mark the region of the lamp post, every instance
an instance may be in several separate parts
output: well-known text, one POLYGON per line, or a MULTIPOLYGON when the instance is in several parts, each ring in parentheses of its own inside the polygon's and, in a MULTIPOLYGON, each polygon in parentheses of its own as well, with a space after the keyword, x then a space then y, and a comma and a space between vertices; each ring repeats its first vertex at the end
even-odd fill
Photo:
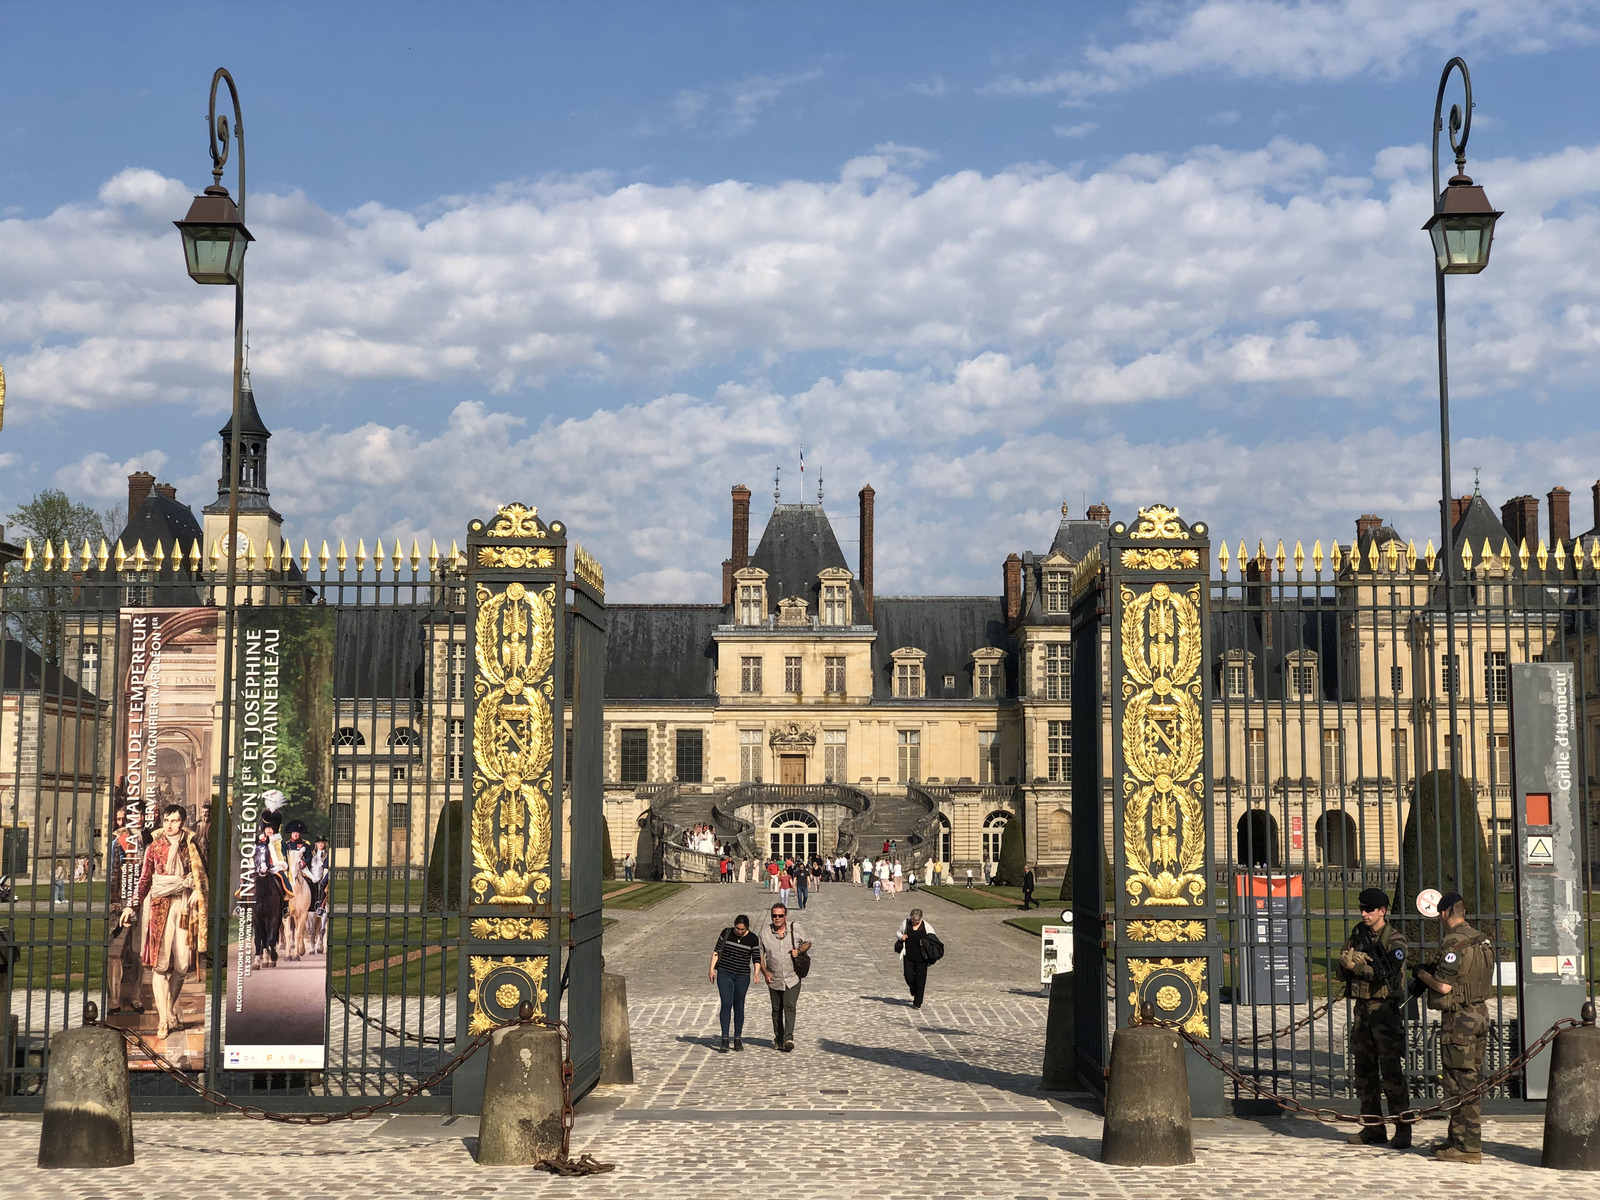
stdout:
MULTIPOLYGON (((231 744, 235 631, 239 493, 241 462, 241 409, 244 326, 244 253, 253 238, 244 224, 246 191, 244 134, 237 88, 228 70, 218 67, 211 82, 208 117, 213 182, 193 202, 184 220, 173 222, 181 233, 188 273, 200 285, 232 285, 235 289, 232 412, 228 470, 229 495, 222 670, 221 772, 214 828, 219 830, 212 865, 214 887, 227 888, 228 855, 232 762, 231 744), (238 140, 238 198, 237 205, 220 181, 230 156, 230 128, 227 116, 217 114, 218 86, 225 81, 233 107, 232 137, 238 140)), ((212 987, 206 1075, 220 1070, 223 989, 212 987)), ((227 947, 228 906, 216 905, 212 917, 211 945, 227 947)), ((216 961, 225 961, 225 949, 216 961)))
MULTIPOLYGON (((1436 297, 1441 445, 1441 574, 1449 667, 1447 744, 1451 753, 1451 797, 1455 822, 1459 824, 1460 789, 1458 727, 1458 696, 1464 664, 1456 650, 1453 588, 1452 509, 1445 275, 1479 273, 1487 266, 1496 222, 1501 213, 1492 208, 1483 190, 1465 174, 1466 148, 1470 132, 1473 105, 1470 73, 1462 57, 1452 57, 1442 72, 1436 99, 1432 135, 1432 173, 1434 212, 1423 228, 1430 235, 1436 259, 1436 297), (1451 75, 1458 68, 1462 79, 1465 106, 1451 105, 1448 121, 1449 143, 1455 157, 1456 173, 1441 192, 1439 174, 1440 133, 1445 127, 1442 115, 1444 94, 1451 75)), ((1460 840, 1458 835, 1456 871, 1460 879, 1460 840)))

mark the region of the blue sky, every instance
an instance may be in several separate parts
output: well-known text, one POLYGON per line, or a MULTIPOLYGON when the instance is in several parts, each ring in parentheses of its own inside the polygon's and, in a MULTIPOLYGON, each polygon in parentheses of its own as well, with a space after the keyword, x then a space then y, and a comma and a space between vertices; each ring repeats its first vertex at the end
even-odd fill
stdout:
POLYGON ((216 436, 228 403, 230 298, 186 280, 173 221, 209 177, 203 118, 211 69, 226 64, 242 89, 250 171, 249 317, 257 398, 274 433, 269 481, 291 537, 451 537, 496 502, 522 498, 562 518, 605 563, 615 598, 714 599, 733 482, 769 499, 776 465, 796 500, 798 446, 847 540, 861 483, 877 488, 880 591, 995 592, 1006 552, 1046 546, 1061 505, 1173 503, 1232 540, 1350 537, 1357 513, 1375 510, 1420 542, 1437 527, 1437 430, 1426 140, 1439 71, 1452 52, 1468 57, 1478 102, 1468 167, 1505 213, 1489 272, 1450 282, 1456 490, 1470 488, 1475 465, 1491 502, 1564 484, 1584 530, 1600 452, 1593 381, 1600 344, 1600 154, 1592 94, 1600 4, 1263 3, 1212 0, 1158 5, 49 5, 0 3, 10 68, 0 90, 0 355, 10 387, 0 446, 0 513, 48 485, 100 506, 116 502, 131 469, 151 469, 197 507, 215 495, 216 436))

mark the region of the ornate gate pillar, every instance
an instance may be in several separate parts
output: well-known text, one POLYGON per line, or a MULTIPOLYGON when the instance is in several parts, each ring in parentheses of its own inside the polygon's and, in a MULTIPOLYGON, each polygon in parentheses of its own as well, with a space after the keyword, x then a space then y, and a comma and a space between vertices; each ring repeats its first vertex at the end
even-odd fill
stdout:
MULTIPOLYGON (((1215 1037, 1221 952, 1213 885, 1210 782, 1209 543, 1204 524, 1187 525, 1174 509, 1158 505, 1141 509, 1131 528, 1120 521, 1111 527, 1105 590, 1097 609, 1109 620, 1110 721, 1108 755, 1114 874, 1107 940, 1114 952, 1115 1026, 1131 1024, 1147 1001, 1158 1017, 1179 1022, 1200 1038, 1215 1037)), ((1195 1115, 1221 1115, 1223 1079, 1191 1050, 1189 1068, 1191 1103, 1195 1115)))
MULTIPOLYGON (((533 507, 509 503, 488 521, 473 520, 468 526, 466 647, 471 668, 469 783, 464 816, 462 911, 465 917, 457 994, 457 1034, 460 1044, 499 1023, 514 1019, 526 1001, 548 1022, 559 1018, 561 1010, 563 879, 564 720, 567 654, 567 542, 561 522, 544 523, 533 507)), ((486 1058, 479 1054, 456 1074, 455 1111, 479 1111, 486 1058)), ((598 840, 593 852, 594 928, 598 931, 598 840)), ((586 1050, 573 1042, 574 1060, 586 1050)), ((598 717, 599 688, 592 701, 598 717)))

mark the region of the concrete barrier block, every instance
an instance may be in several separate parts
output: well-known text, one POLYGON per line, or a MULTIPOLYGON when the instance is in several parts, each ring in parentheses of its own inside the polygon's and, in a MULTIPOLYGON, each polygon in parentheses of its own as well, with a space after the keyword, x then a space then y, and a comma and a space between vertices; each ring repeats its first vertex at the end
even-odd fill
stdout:
POLYGON ((1073 972, 1056 973, 1051 979, 1041 1085, 1044 1090, 1060 1091, 1075 1090, 1081 1086, 1077 1073, 1075 1057, 1075 993, 1073 972))
POLYGON ((1542 1165, 1548 1168, 1573 1171, 1600 1171, 1600 1028, 1588 1025, 1562 1031, 1554 1040, 1543 1139, 1542 1165))
POLYGON ((600 1057, 600 1085, 632 1084, 635 1080, 631 1049, 631 1042, 626 993, 626 978, 619 974, 603 973, 601 979, 600 1057))
POLYGON ((520 1025, 498 1030, 489 1047, 480 1120, 478 1163, 487 1166, 528 1166, 555 1157, 561 1150, 564 1099, 561 1038, 558 1029, 537 1025, 520 1025))
POLYGON ((125 1041, 119 1033, 99 1025, 60 1031, 52 1035, 38 1157, 40 1168, 98 1168, 126 1166, 135 1162, 125 1041))
POLYGON ((1178 1165, 1194 1162, 1190 1101, 1184 1040, 1175 1031, 1154 1025, 1122 1027, 1114 1033, 1102 1136, 1101 1160, 1107 1164, 1143 1166, 1178 1165))

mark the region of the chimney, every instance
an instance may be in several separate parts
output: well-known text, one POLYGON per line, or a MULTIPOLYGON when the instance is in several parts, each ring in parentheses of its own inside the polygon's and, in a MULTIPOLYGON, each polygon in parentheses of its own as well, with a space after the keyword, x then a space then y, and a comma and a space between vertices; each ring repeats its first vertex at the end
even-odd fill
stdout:
POLYGON ((176 501, 176 486, 168 483, 159 483, 154 486, 154 491, 158 494, 169 500, 176 501))
POLYGON ((724 608, 733 603, 735 585, 734 581, 732 559, 727 559, 722 562, 722 601, 724 608))
POLYGON ((749 559, 749 520, 751 491, 741 483, 731 488, 732 506, 732 540, 731 555, 732 571, 738 571, 747 566, 749 559))
POLYGON ((872 622, 874 618, 873 569, 873 524, 875 491, 869 484, 859 491, 859 582, 863 592, 867 621, 872 622))
POLYGON ((1111 514, 1109 507, 1103 502, 1088 507, 1086 513, 1086 519, 1097 521, 1103 525, 1109 526, 1111 514))
POLYGON ((141 470, 128 475, 128 519, 132 519, 150 493, 155 482, 155 477, 151 474, 141 470))
POLYGON ((1501 511, 1502 521, 1514 550, 1525 539, 1531 546, 1537 544, 1538 532, 1538 514, 1539 502, 1536 497, 1524 494, 1513 498, 1503 505, 1501 511))
POLYGON ((1456 527, 1460 522, 1470 504, 1472 497, 1470 495, 1450 499, 1450 526, 1452 537, 1456 527))
POLYGON ((1022 559, 1013 551, 1004 562, 1003 571, 1005 612, 1008 625, 1014 628, 1018 623, 1022 614, 1022 559))
POLYGON ((1247 561, 1245 570, 1246 580, 1253 585, 1247 589, 1247 605, 1256 609, 1260 624, 1263 647, 1270 649, 1274 644, 1275 613, 1271 612, 1273 560, 1263 552, 1256 557, 1247 561))
POLYGON ((1548 505, 1549 539, 1551 548, 1569 541, 1571 536, 1570 525, 1570 491, 1558 485, 1547 493, 1548 505))
POLYGON ((1356 520, 1356 537, 1358 542, 1368 535, 1376 532, 1382 526, 1382 519, 1376 514, 1361 514, 1356 520))

